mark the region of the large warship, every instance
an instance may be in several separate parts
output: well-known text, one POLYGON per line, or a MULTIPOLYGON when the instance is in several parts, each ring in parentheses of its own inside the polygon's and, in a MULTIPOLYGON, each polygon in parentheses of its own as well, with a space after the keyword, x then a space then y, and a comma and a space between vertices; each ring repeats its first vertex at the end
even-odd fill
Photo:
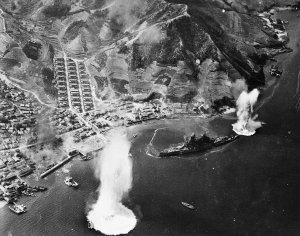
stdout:
POLYGON ((206 133, 201 136, 201 137, 197 138, 195 134, 193 134, 189 137, 185 139, 184 143, 180 143, 180 144, 174 147, 170 147, 159 152, 159 156, 162 157, 166 157, 178 155, 188 154, 190 153, 201 152, 226 144, 235 140, 239 137, 239 135, 225 136, 214 138, 209 137, 206 133))

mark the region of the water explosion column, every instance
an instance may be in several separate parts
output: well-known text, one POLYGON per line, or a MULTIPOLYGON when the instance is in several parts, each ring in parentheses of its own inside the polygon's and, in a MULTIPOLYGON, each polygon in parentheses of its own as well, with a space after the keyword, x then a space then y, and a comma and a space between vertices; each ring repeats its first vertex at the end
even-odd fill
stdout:
POLYGON ((115 133, 110 138, 110 142, 105 148, 102 153, 99 164, 96 169, 96 175, 100 177, 101 184, 99 188, 99 194, 97 202, 91 206, 91 209, 87 216, 89 222, 91 227, 100 232, 107 235, 115 235, 126 234, 133 230, 137 222, 137 219, 132 211, 122 204, 122 200, 131 188, 132 180, 132 161, 129 155, 129 151, 131 145, 125 134, 115 133))

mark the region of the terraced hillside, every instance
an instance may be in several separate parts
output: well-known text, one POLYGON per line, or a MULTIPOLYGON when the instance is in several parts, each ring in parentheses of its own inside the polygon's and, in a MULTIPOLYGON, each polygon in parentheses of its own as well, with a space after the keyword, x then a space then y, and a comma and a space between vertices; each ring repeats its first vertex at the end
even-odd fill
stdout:
POLYGON ((118 98, 140 100, 142 101, 159 98, 171 103, 201 103, 207 108, 220 103, 220 101, 230 101, 235 97, 239 88, 236 84, 241 84, 240 79, 244 79, 251 87, 264 86, 265 76, 262 69, 267 59, 278 53, 287 51, 284 46, 289 38, 280 39, 272 28, 266 30, 264 20, 258 13, 276 6, 297 5, 297 1, 269 0, 265 1, 247 0, 236 1, 232 0, 160 0, 156 1, 144 0, 92 1, 63 1, 53 0, 41 1, 31 0, 15 1, 1 0, 0 5, 6 28, 2 35, 3 52, 0 67, 11 76, 34 85, 27 89, 44 90, 49 96, 43 99, 56 101, 57 94, 54 77, 44 76, 43 71, 47 70, 49 75, 54 72, 53 60, 66 56, 85 63, 90 79, 94 98, 99 101, 118 98), (44 80, 51 77, 51 83, 44 80), (33 72, 27 75, 28 70, 33 72))

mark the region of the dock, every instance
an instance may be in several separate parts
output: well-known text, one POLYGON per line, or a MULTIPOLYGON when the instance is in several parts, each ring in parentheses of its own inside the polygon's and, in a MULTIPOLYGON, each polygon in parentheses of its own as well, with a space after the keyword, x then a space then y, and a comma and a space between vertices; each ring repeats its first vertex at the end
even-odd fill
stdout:
POLYGON ((78 154, 77 153, 74 155, 75 154, 71 155, 70 155, 59 163, 54 166, 40 175, 41 178, 44 178, 64 165, 70 161, 75 157, 80 154, 78 152, 78 154))

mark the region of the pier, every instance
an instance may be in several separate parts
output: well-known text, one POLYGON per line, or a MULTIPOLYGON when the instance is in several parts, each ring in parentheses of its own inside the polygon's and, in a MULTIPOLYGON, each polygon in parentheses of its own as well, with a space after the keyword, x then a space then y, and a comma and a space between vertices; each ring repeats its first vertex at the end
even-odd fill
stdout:
POLYGON ((73 159, 76 156, 81 154, 79 153, 75 153, 77 154, 70 155, 65 159, 63 160, 59 163, 54 166, 40 175, 41 178, 43 178, 47 176, 61 167, 73 159))

